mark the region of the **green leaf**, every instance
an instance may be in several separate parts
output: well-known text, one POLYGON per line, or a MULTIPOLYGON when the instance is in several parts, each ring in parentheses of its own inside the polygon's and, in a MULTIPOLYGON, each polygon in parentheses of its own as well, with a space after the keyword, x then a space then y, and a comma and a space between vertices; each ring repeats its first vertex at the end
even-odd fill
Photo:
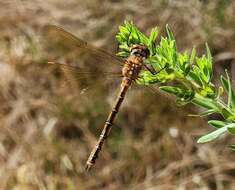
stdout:
POLYGON ((231 145, 229 147, 233 150, 235 151, 235 144, 231 145))
POLYGON ((228 131, 232 134, 235 134, 235 123, 232 124, 234 125, 230 124, 232 125, 228 127, 228 131))
POLYGON ((155 44, 159 31, 157 27, 156 27, 152 29, 149 37, 148 47, 149 47, 151 54, 151 55, 155 55, 156 54, 156 50, 154 46, 155 46, 155 44))
POLYGON ((185 94, 187 91, 184 89, 178 87, 168 86, 162 86, 158 88, 160 88, 160 89, 166 92, 173 94, 177 96, 185 94))
POLYGON ((207 122, 209 123, 207 124, 209 124, 214 127, 216 128, 220 128, 226 125, 227 123, 223 121, 217 120, 211 120, 207 122))
POLYGON ((207 66, 208 74, 209 82, 211 80, 213 72, 212 67, 212 58, 210 50, 208 44, 206 43, 207 57, 207 66))
POLYGON ((181 54, 179 52, 178 55, 178 62, 177 62, 180 69, 180 70, 184 76, 186 76, 190 70, 189 60, 190 58, 189 59, 189 54, 186 52, 185 52, 181 54))
POLYGON ((191 53, 190 62, 191 67, 192 66, 194 62, 196 54, 196 50, 194 46, 191 53))
POLYGON ((159 88, 164 91, 172 94, 177 95, 182 92, 181 91, 179 88, 170 86, 162 86, 160 87, 159 88))
POLYGON ((217 112, 214 111, 216 110, 210 109, 212 110, 208 110, 199 114, 188 114, 188 116, 193 117, 204 117, 210 115, 217 112))
POLYGON ((175 39, 171 30, 168 24, 166 26, 167 35, 170 40, 175 40, 175 39))
POLYGON ((228 124, 210 133, 199 138, 197 142, 200 143, 205 143, 211 141, 215 139, 226 132, 227 130, 229 131, 230 129, 233 133, 235 128, 235 123, 230 123, 232 124, 228 124))
POLYGON ((233 112, 232 114, 229 109, 225 107, 221 109, 221 113, 226 120, 229 120, 230 117, 233 116, 233 112))
POLYGON ((152 29, 149 37, 149 41, 153 42, 157 41, 156 40, 159 32, 158 27, 156 27, 152 29))
POLYGON ((168 93, 173 94, 177 96, 177 100, 175 101, 179 104, 177 105, 184 105, 191 101, 194 97, 194 92, 185 88, 186 87, 180 87, 166 86, 162 86, 158 88, 160 88, 160 90, 162 90, 168 93))
POLYGON ((227 131, 227 126, 223 126, 225 127, 222 127, 208 134, 203 136, 198 139, 197 143, 204 143, 209 142, 217 138, 221 135, 227 131))
POLYGON ((199 114, 201 117, 205 117, 215 113, 217 112, 213 109, 210 109, 206 111, 199 114))
POLYGON ((194 71, 190 71, 188 75, 187 76, 189 77, 186 77, 190 79, 188 80, 192 80, 201 87, 203 86, 203 83, 201 79, 199 74, 195 72, 195 68, 194 71))
POLYGON ((209 73, 208 75, 209 72, 207 68, 207 60, 204 54, 202 57, 197 57, 196 60, 196 64, 198 67, 193 66, 195 67, 193 67, 194 71, 196 71, 200 78, 206 86, 207 82, 208 84, 210 80, 209 73))
POLYGON ((196 94, 194 99, 192 101, 193 103, 200 106, 208 109, 215 110, 215 112, 219 112, 219 109, 216 105, 214 101, 208 98, 202 96, 198 94, 196 94))
POLYGON ((231 86, 231 83, 230 78, 226 70, 227 79, 226 79, 221 75, 220 79, 222 84, 228 95, 228 106, 234 110, 235 112, 235 94, 231 86))
POLYGON ((225 71, 226 73, 228 85, 228 101, 227 105, 228 107, 232 107, 231 103, 232 101, 232 92, 230 80, 227 70, 225 71))

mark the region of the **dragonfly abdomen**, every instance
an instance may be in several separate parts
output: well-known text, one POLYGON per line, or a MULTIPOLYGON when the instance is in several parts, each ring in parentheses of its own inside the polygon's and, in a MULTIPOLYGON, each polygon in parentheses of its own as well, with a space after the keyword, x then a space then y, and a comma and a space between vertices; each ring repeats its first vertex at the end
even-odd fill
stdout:
POLYGON ((106 121, 101 134, 98 141, 96 145, 92 151, 87 161, 86 166, 86 170, 88 170, 94 165, 99 153, 101 150, 104 142, 106 138, 107 138, 112 127, 116 116, 123 101, 125 97, 126 93, 128 89, 131 85, 132 81, 129 77, 124 77, 122 81, 121 88, 121 89, 114 105, 106 121))

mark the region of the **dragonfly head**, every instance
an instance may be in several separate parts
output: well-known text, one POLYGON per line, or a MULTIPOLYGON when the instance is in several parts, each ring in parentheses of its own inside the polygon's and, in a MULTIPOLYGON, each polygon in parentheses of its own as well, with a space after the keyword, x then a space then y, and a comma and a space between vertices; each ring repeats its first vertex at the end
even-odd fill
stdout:
POLYGON ((149 54, 150 54, 149 50, 146 45, 138 44, 136 44, 132 46, 131 49, 131 55, 139 56, 144 58, 148 58, 149 54))

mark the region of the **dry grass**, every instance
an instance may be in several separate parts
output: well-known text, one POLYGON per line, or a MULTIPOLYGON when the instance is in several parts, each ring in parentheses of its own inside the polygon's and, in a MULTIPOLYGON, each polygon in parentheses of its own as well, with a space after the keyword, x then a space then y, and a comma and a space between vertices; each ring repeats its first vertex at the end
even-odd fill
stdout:
MULTIPOLYGON (((58 24, 68 28, 79 36, 96 45, 105 47, 114 53, 117 47, 114 38, 118 25, 122 23, 124 19, 132 19, 144 32, 149 32, 152 26, 158 25, 164 30, 164 24, 169 23, 175 33, 179 50, 189 50, 195 44, 202 53, 206 40, 212 49, 212 53, 219 57, 222 53, 235 52, 235 30, 235 4, 232 0, 228 5, 224 6, 222 0, 210 1, 184 0, 174 1, 120 1, 116 0, 99 2, 98 0, 80 1, 73 0, 67 1, 55 0, 41 1, 14 0, 0 2, 0 100, 1 104, 0 117, 0 189, 40 190, 67 189, 102 189, 167 190, 176 189, 225 190, 233 189, 235 184, 233 179, 235 175, 234 153, 225 146, 233 141, 227 136, 214 143, 202 145, 197 145, 196 140, 198 136, 209 130, 205 120, 186 117, 187 112, 196 112, 195 107, 178 108, 172 99, 160 93, 153 95, 144 89, 130 91, 118 117, 117 121, 108 142, 105 146, 94 170, 89 174, 84 173, 84 165, 88 155, 97 138, 115 96, 114 90, 116 83, 109 83, 108 95, 104 96, 105 90, 101 87, 86 97, 79 95, 76 82, 69 82, 70 86, 64 86, 63 79, 59 77, 49 68, 45 66, 46 59, 44 50, 41 44, 40 30, 45 24, 52 23, 58 24)), ((233 59, 227 57, 215 63, 219 69, 221 61, 229 66, 233 59)))

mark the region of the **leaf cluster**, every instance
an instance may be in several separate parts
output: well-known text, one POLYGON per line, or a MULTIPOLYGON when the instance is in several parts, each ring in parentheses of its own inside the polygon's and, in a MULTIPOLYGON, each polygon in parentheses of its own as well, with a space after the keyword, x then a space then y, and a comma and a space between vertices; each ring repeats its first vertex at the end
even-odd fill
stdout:
POLYGON ((137 82, 139 85, 150 85, 159 84, 161 90, 176 96, 178 104, 183 105, 188 103, 192 103, 205 109, 205 111, 196 116, 204 117, 216 113, 222 115, 224 119, 223 121, 213 120, 208 121, 209 125, 214 126, 216 130, 208 134, 201 137, 197 142, 202 143, 213 140, 225 132, 235 134, 235 94, 231 86, 231 81, 226 71, 226 77, 221 76, 221 86, 216 88, 216 86, 212 83, 213 71, 213 59, 208 45, 206 43, 206 55, 198 56, 194 47, 190 53, 186 51, 182 53, 177 50, 176 41, 173 34, 168 25, 166 27, 166 36, 161 36, 159 43, 156 43, 159 31, 157 27, 153 28, 149 36, 144 35, 132 22, 125 21, 123 26, 119 26, 119 32, 116 36, 119 46, 120 52, 117 54, 122 57, 128 57, 130 54, 130 49, 133 44, 144 44, 150 49, 150 56, 145 60, 145 64, 149 65, 157 71, 157 74, 152 74, 149 70, 144 70, 140 73, 140 77, 137 82), (227 95, 227 101, 226 104, 221 96, 225 91, 227 95))

